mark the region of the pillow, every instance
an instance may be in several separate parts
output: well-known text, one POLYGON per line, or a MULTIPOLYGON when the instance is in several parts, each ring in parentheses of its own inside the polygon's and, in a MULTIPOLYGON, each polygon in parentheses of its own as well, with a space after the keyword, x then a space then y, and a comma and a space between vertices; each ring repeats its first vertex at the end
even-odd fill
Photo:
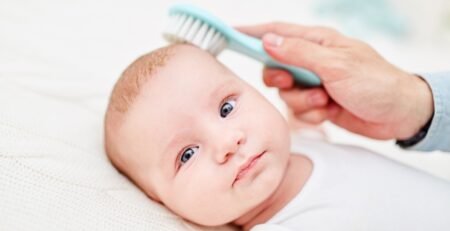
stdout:
MULTIPOLYGON (((151 200, 112 166, 104 152, 103 143, 103 115, 107 97, 92 95, 96 86, 92 80, 74 79, 67 78, 58 81, 57 77, 39 78, 0 75, 0 230, 212 230, 191 224, 173 214, 167 209, 151 200)), ((224 226, 213 230, 234 230, 232 227, 224 226)))

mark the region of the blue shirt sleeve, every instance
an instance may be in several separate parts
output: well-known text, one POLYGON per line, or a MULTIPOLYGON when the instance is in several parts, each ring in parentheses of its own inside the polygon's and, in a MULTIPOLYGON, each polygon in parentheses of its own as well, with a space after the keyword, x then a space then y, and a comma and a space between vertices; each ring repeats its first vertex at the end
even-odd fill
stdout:
POLYGON ((412 150, 425 151, 442 150, 440 151, 450 152, 450 72, 441 72, 443 73, 425 74, 420 76, 427 82, 431 89, 434 102, 434 116, 426 136, 418 143, 408 148, 412 150))

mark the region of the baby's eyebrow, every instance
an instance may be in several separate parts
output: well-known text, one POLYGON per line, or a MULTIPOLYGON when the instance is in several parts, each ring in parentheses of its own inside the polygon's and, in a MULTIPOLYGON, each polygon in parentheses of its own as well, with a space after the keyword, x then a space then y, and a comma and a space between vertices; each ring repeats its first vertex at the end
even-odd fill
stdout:
POLYGON ((232 87, 233 85, 234 87, 235 81, 231 80, 227 80, 229 81, 226 81, 222 83, 214 89, 210 95, 211 96, 219 95, 222 92, 227 89, 232 87))
MULTIPOLYGON (((175 133, 170 140, 170 142, 165 147, 162 152, 162 156, 160 159, 159 167, 160 166, 167 166, 167 163, 172 163, 174 158, 176 158, 177 154, 179 154, 175 151, 176 152, 172 152, 172 147, 173 147, 179 143, 180 143, 183 138, 183 133, 175 133)), ((170 165, 170 171, 173 172, 175 166, 170 165)))
MULTIPOLYGON (((224 94, 228 92, 236 86, 236 81, 234 80, 226 80, 228 81, 224 81, 221 83, 211 91, 207 94, 208 104, 206 105, 213 105, 213 106, 218 103, 217 98, 218 97, 225 97, 225 95, 224 94)), ((224 99, 220 99, 218 100, 222 100, 224 99)))

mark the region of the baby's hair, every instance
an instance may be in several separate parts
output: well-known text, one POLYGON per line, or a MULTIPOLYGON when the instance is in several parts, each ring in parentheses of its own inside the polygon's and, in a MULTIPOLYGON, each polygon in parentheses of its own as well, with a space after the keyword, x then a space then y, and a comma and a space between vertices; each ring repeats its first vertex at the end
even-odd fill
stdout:
POLYGON ((117 143, 118 141, 115 134, 118 133, 125 117, 130 107, 140 93, 142 88, 157 71, 164 66, 172 54, 172 50, 175 45, 169 45, 146 54, 138 58, 125 69, 116 83, 111 93, 105 116, 105 149, 108 156, 111 161, 116 167, 120 171, 131 179, 126 170, 127 159, 122 155, 127 155, 119 150, 117 143))
POLYGON ((172 46, 166 46, 141 56, 128 66, 116 83, 112 91, 108 108, 123 113, 125 113, 139 93, 141 88, 154 73, 160 68, 164 66, 169 56, 172 46))

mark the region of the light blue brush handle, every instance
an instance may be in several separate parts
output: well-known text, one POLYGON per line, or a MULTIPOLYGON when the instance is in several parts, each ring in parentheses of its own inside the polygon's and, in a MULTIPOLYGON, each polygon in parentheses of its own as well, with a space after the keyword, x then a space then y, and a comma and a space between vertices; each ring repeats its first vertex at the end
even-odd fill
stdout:
POLYGON ((296 84, 304 86, 319 86, 321 82, 319 78, 311 71, 293 66, 280 63, 271 58, 264 49, 261 40, 241 33, 230 26, 224 23, 216 17, 208 12, 194 6, 186 4, 176 4, 169 9, 169 14, 186 14, 200 20, 220 32, 226 39, 228 48, 235 51, 246 55, 260 61, 270 67, 284 69, 291 73, 296 84))
POLYGON ((268 55, 264 48, 261 40, 241 33, 237 31, 230 31, 230 33, 233 33, 232 39, 229 40, 228 48, 229 48, 240 53, 242 53, 260 61, 266 65, 273 68, 278 68, 286 70, 291 73, 293 77, 296 84, 304 86, 319 86, 321 82, 319 78, 312 72, 308 70, 285 64, 276 61, 268 55))

